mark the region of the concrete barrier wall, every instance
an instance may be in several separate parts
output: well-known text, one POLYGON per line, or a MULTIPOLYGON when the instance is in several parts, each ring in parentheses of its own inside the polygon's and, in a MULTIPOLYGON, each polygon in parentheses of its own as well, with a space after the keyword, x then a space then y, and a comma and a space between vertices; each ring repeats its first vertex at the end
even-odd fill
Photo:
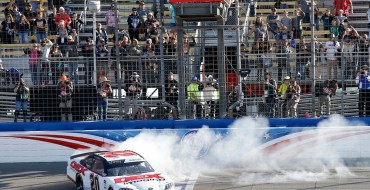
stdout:
MULTIPOLYGON (((240 120, 196 120, 174 121, 131 121, 109 122, 41 123, 0 123, 0 162, 39 162, 66 161, 70 155, 79 151, 108 149, 116 146, 130 139, 134 139, 144 132, 164 135, 169 133, 177 135, 178 143, 190 140, 197 145, 199 154, 205 154, 212 147, 212 143, 217 143, 231 139, 235 133, 245 134, 246 138, 250 138, 254 144, 253 149, 267 157, 273 156, 297 158, 317 152, 323 147, 329 147, 342 157, 359 158, 370 158, 370 151, 367 147, 370 142, 370 135, 369 118, 325 119, 272 119, 268 120, 260 119, 245 118, 240 120), (219 140, 210 143, 202 142, 194 140, 193 136, 203 129, 219 140), (323 124, 328 125, 334 122, 339 126, 317 127, 323 124)), ((250 143, 248 140, 242 143, 250 143)))

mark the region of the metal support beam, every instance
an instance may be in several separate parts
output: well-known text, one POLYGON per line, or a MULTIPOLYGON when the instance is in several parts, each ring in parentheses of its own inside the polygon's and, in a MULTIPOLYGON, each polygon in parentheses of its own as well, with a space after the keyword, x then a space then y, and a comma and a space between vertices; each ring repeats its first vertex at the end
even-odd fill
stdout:
POLYGON ((185 72, 185 68, 183 62, 184 62, 183 47, 183 21, 181 18, 177 18, 177 23, 178 27, 177 34, 177 58, 178 56, 177 65, 178 80, 179 100, 179 115, 180 119, 186 119, 186 104, 185 106, 186 100, 186 91, 185 72))
MULTIPOLYGON (((217 58, 218 68, 218 74, 220 98, 219 100, 220 116, 222 117, 226 115, 227 101, 226 89, 226 85, 225 58, 225 54, 224 35, 224 29, 220 28, 217 30, 218 40, 217 54, 218 60, 217 58)), ((218 25, 224 25, 224 21, 221 17, 218 21, 218 25)))

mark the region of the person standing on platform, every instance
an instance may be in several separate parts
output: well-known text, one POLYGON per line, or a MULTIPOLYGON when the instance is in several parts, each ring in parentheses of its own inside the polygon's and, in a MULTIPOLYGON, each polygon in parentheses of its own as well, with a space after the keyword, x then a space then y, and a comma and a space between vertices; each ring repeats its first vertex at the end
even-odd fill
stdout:
POLYGON ((359 117, 366 117, 370 116, 370 82, 369 67, 366 65, 365 65, 361 67, 361 71, 357 74, 356 81, 357 84, 358 82, 359 96, 358 108, 359 110, 359 117))
POLYGON ((17 122, 18 117, 21 111, 23 114, 23 118, 25 123, 27 119, 27 109, 29 101, 30 90, 28 86, 26 85, 25 81, 21 78, 20 78, 14 89, 14 91, 16 94, 16 109, 14 115, 15 115, 14 122, 17 122))

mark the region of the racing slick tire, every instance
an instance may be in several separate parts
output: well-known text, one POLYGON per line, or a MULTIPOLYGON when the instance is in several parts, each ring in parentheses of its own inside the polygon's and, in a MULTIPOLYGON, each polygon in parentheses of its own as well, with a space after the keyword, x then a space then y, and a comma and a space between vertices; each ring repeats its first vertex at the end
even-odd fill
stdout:
POLYGON ((84 187, 82 178, 78 175, 76 178, 76 190, 84 190, 84 187))

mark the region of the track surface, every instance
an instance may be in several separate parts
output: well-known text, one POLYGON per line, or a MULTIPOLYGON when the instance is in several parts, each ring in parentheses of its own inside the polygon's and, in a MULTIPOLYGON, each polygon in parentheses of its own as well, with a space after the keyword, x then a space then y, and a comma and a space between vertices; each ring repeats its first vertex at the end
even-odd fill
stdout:
MULTIPOLYGON (((269 172, 238 170, 226 171, 222 173, 210 173, 197 176, 193 179, 187 179, 182 181, 176 182, 176 190, 224 190, 228 189, 233 190, 268 190, 272 189, 283 190, 307 190, 314 189, 327 190, 332 189, 339 190, 353 190, 370 189, 370 167, 353 167, 349 169, 354 175, 350 177, 339 177, 335 175, 326 179, 322 179, 318 176, 316 181, 316 176, 310 176, 311 179, 306 182, 299 180, 284 180, 285 182, 279 181, 277 177, 282 173, 278 172, 269 172), (245 184, 235 183, 237 176, 243 176, 242 173, 247 174, 248 182, 242 182, 245 184), (250 179, 252 175, 254 179, 250 179), (259 181, 255 179, 260 179, 259 181)), ((65 173, 66 167, 66 163, 59 162, 57 163, 26 163, 4 164, 0 164, 0 190, 70 190, 74 189, 74 184, 67 179, 65 173)))

